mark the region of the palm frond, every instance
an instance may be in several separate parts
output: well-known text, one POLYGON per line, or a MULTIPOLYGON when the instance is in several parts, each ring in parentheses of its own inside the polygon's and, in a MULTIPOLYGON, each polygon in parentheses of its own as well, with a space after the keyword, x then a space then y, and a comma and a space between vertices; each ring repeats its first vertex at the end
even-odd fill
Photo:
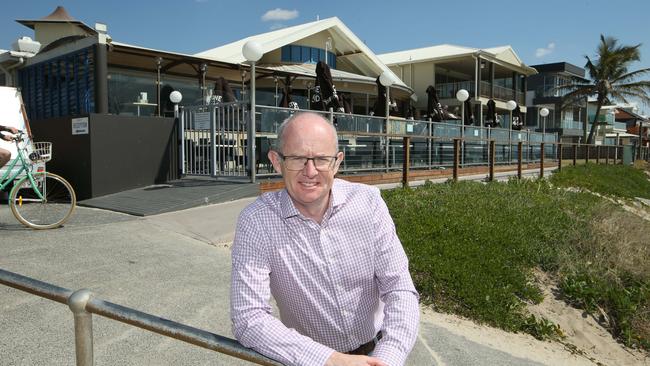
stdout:
POLYGON ((646 68, 642 69, 629 72, 619 76, 611 81, 613 83, 630 81, 636 78, 644 75, 650 73, 650 68, 646 68))

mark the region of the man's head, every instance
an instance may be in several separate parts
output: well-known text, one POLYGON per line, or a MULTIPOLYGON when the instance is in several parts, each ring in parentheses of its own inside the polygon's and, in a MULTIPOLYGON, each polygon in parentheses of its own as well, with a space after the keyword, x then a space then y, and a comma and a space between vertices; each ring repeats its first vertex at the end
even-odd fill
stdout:
POLYGON ((343 158, 343 153, 338 151, 338 140, 335 128, 329 121, 317 114, 305 112, 296 114, 282 123, 278 130, 278 138, 275 149, 269 152, 269 157, 276 171, 282 174, 285 185, 297 209, 306 216, 324 212, 329 202, 329 194, 333 183, 334 177, 343 158))

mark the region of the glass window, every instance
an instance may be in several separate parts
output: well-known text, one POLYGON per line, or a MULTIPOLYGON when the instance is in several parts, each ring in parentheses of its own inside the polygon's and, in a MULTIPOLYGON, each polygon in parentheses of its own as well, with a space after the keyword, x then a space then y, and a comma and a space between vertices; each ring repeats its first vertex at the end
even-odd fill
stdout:
POLYGON ((311 51, 310 47, 301 46, 301 62, 303 63, 307 63, 310 61, 311 55, 311 51))
POLYGON ((311 48, 311 54, 310 63, 312 63, 314 64, 318 62, 319 58, 319 49, 317 48, 311 48))
POLYGON ((323 49, 319 49, 319 56, 318 61, 325 61, 325 51, 323 49))
POLYGON ((291 62, 295 62, 297 63, 301 62, 300 57, 301 59, 301 47, 299 46, 292 45, 291 48, 291 62))
POLYGON ((281 61, 285 62, 289 62, 291 59, 291 51, 290 46, 283 46, 281 49, 281 61))

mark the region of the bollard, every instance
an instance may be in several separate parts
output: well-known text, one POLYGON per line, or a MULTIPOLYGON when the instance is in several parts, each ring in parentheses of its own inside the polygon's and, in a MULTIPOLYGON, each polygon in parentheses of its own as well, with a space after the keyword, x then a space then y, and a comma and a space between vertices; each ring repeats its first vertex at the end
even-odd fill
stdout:
POLYGON ((563 152, 562 147, 562 143, 559 143, 558 146, 558 171, 561 171, 562 167, 563 152))
POLYGON ((488 159, 489 169, 489 181, 493 181, 494 179, 495 155, 496 157, 495 150, 495 141, 491 139, 489 146, 489 155, 488 159))
POLYGON ((522 178, 522 162, 523 154, 522 150, 523 146, 523 142, 519 141, 518 144, 518 152, 517 157, 518 161, 517 168, 517 176, 520 181, 522 178))
POLYGON ((577 156, 578 146, 574 144, 573 147, 573 166, 576 166, 577 164, 577 156))
POLYGON ((93 366, 93 342, 92 319, 92 314, 85 310, 86 305, 92 296, 92 292, 87 289, 82 289, 73 293, 68 299, 68 305, 72 312, 74 317, 75 339, 76 361, 77 366, 93 366))
POLYGON ((453 180, 456 181, 458 180, 459 159, 460 141, 460 139, 454 139, 454 145, 453 152, 454 156, 453 161, 453 180))
POLYGON ((409 187, 409 181, 410 159, 410 137, 403 137, 403 168, 402 181, 403 187, 409 187))
POLYGON ((596 164, 599 164, 600 160, 600 145, 597 145, 596 148, 596 164))
POLYGON ((544 144, 543 141, 540 145, 542 150, 542 153, 539 158, 539 176, 540 178, 544 178, 544 144))

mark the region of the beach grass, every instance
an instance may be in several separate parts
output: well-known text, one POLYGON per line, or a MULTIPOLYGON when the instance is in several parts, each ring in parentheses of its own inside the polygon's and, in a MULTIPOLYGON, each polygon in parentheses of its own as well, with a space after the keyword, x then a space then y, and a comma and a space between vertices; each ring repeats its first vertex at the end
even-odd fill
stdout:
MULTIPOLYGON (((407 188, 384 191, 384 196, 409 259, 412 276, 424 303, 433 305, 437 311, 452 313, 507 330, 527 332, 539 338, 553 338, 561 335, 561 331, 547 319, 536 318, 526 311, 526 305, 541 302, 542 294, 534 278, 534 270, 543 270, 558 280, 562 294, 567 302, 599 317, 616 337, 628 345, 648 347, 650 336, 650 320, 647 315, 650 308, 650 250, 646 233, 648 222, 593 194, 562 189, 546 180, 512 180, 505 183, 464 182, 439 184, 426 184, 416 189, 407 188)), ((605 176, 604 181, 611 181, 618 177, 639 177, 632 167, 604 172, 581 171, 571 173, 573 185, 590 180, 583 176, 605 176), (606 178, 607 174, 614 174, 615 178, 606 178)), ((621 187, 606 190, 607 194, 638 194, 637 178, 622 179, 621 187)))

